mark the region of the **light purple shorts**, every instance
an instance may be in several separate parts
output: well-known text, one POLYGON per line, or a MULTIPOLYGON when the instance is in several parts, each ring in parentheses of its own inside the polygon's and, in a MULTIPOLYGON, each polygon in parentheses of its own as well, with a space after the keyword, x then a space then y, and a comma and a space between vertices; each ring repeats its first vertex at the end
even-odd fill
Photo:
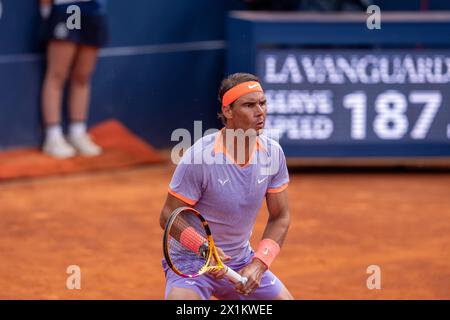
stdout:
MULTIPOLYGON (((166 300, 169 293, 173 287, 183 288, 191 290, 197 293, 204 300, 208 300, 213 296, 220 300, 273 300, 280 292, 283 286, 280 280, 269 270, 264 273, 259 288, 249 295, 245 296, 236 292, 235 285, 226 279, 217 280, 208 274, 205 274, 195 278, 185 278, 178 275, 169 268, 165 260, 163 258, 162 263, 166 279, 165 296, 166 300)), ((248 262, 240 265, 230 266, 237 271, 241 269, 252 260, 247 258, 248 262)))

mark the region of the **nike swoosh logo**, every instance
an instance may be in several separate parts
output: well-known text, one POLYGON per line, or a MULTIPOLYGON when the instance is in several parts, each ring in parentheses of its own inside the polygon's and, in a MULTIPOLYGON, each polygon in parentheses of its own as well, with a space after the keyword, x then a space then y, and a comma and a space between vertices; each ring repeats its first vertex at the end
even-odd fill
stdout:
POLYGON ((223 181, 220 179, 218 179, 219 183, 223 186, 225 183, 229 181, 229 179, 227 179, 224 181, 223 181))
POLYGON ((268 178, 266 177, 262 179, 258 179, 258 184, 260 184, 268 178))
POLYGON ((274 279, 270 281, 271 285, 275 285, 276 281, 276 278, 274 278, 274 279))
POLYGON ((194 285, 195 283, 195 281, 189 281, 187 280, 184 282, 190 285, 194 285))
POLYGON ((251 89, 252 89, 258 86, 259 85, 255 84, 253 85, 248 85, 248 88, 251 89))
POLYGON ((269 250, 267 247, 264 252, 263 250, 263 254, 266 255, 268 254, 269 250))

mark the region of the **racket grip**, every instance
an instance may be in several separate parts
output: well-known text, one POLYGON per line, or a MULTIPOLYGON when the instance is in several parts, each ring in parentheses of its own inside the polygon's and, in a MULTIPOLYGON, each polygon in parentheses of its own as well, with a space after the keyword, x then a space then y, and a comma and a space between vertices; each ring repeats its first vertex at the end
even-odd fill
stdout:
POLYGON ((239 282, 245 285, 248 279, 246 277, 242 277, 240 274, 228 267, 226 267, 227 269, 225 276, 233 282, 235 283, 239 283, 239 282))

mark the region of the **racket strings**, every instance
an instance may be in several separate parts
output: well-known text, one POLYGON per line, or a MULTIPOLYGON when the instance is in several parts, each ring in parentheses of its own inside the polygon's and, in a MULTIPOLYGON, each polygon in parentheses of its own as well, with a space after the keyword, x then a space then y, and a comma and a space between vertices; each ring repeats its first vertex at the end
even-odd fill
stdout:
POLYGON ((202 254, 202 246, 206 243, 207 235, 202 222, 196 215, 188 211, 183 211, 176 217, 171 226, 169 232, 168 254, 172 263, 176 269, 186 276, 199 274, 199 272, 206 263, 206 254, 202 254))

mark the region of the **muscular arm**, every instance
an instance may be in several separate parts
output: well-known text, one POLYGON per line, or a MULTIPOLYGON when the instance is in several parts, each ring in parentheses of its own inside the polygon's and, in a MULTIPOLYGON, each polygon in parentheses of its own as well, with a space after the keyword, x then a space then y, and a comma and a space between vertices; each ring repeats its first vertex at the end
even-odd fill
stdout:
MULTIPOLYGON (((160 217, 160 227, 164 230, 167 222, 172 212, 177 208, 185 206, 191 207, 193 206, 179 199, 168 193, 167 196, 166 201, 161 212, 160 217)), ((223 262, 228 262, 231 258, 230 256, 226 255, 220 247, 216 247, 219 255, 223 262)), ((210 271, 211 274, 218 279, 223 278, 226 271, 225 269, 217 271, 210 271)))
POLYGON ((281 247, 285 239, 290 223, 290 215, 288 205, 288 197, 287 188, 285 190, 279 193, 268 193, 266 197, 266 201, 269 213, 269 216, 266 227, 263 234, 263 239, 268 238, 272 239, 278 243, 281 247))
MULTIPOLYGON (((268 193, 266 196, 266 201, 269 213, 269 217, 263 235, 263 239, 269 238, 277 242, 281 247, 287 234, 290 223, 290 215, 288 207, 288 203, 287 188, 281 192, 277 193, 268 193)), ((252 262, 242 269, 240 270, 240 274, 248 278, 248 281, 246 285, 238 284, 235 289, 242 294, 249 294, 259 287, 262 277, 267 268, 265 264, 260 259, 254 258, 252 262)))
POLYGON ((163 230, 164 230, 167 222, 172 212, 177 208, 185 206, 192 207, 192 206, 168 193, 167 196, 166 200, 161 213, 160 216, 160 225, 163 230))

